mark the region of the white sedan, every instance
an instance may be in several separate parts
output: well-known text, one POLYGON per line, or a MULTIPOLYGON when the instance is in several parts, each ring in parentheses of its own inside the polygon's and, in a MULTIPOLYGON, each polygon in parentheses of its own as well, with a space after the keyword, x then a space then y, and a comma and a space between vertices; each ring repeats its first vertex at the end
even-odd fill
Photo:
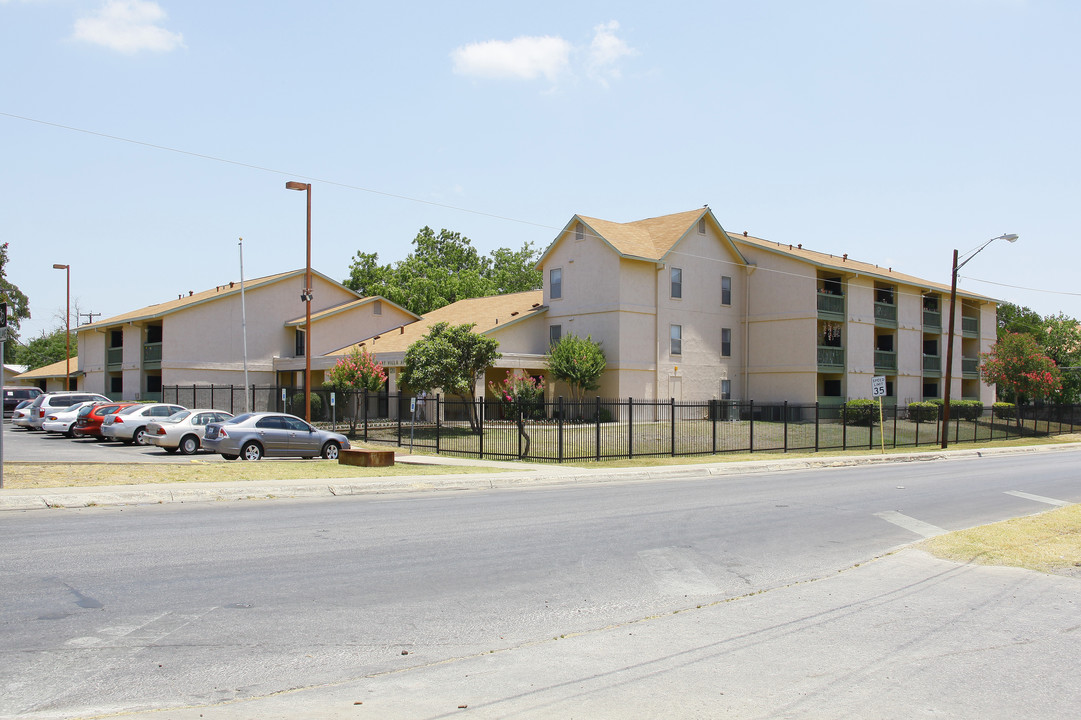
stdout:
POLYGON ((79 411, 88 406, 92 406, 100 401, 86 401, 49 413, 42 422, 42 430, 48 433, 56 433, 63 434, 69 438, 74 437, 73 429, 78 417, 79 411))
POLYGON ((150 422, 156 422, 185 410, 182 406, 158 403, 130 405, 113 414, 107 415, 103 421, 102 428, 102 436, 107 440, 118 440, 126 444, 147 445, 146 429, 150 422))
POLYGON ((223 421, 233 417, 231 413, 212 409, 194 409, 177 413, 169 417, 151 423, 146 427, 145 442, 162 448, 169 453, 175 453, 178 449, 182 454, 189 455, 193 454, 200 448, 206 427, 210 423, 223 421))

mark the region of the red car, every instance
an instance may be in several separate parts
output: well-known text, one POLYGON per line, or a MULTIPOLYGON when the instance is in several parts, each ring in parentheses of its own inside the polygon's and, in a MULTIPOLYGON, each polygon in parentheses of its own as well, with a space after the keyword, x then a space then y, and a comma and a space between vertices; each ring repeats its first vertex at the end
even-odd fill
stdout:
POLYGON ((102 423, 106 415, 115 413, 124 408, 136 404, 132 402, 103 402, 94 405, 80 412, 73 429, 74 437, 93 437, 100 441, 104 440, 101 430, 102 423))

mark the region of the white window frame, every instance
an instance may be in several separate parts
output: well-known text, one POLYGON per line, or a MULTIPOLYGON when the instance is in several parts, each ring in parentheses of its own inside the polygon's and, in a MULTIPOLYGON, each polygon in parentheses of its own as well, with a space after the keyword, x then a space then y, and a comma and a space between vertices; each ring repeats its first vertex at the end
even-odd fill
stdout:
POLYGON ((682 356, 682 326, 678 324, 672 324, 670 327, 670 355, 675 356, 682 356))
POLYGON ((674 267, 670 267, 670 297, 673 299, 682 299, 682 268, 674 267))
POLYGON ((721 328, 721 357, 727 358, 731 356, 732 346, 732 333, 730 328, 721 328))
POLYGON ((552 300, 562 298, 562 268, 551 268, 549 274, 549 298, 552 300))
POLYGON ((561 324, 551 324, 549 330, 549 342, 550 346, 553 346, 561 340, 561 324))
POLYGON ((732 284, 732 278, 729 276, 722 275, 721 280, 721 304, 724 306, 731 306, 732 284))

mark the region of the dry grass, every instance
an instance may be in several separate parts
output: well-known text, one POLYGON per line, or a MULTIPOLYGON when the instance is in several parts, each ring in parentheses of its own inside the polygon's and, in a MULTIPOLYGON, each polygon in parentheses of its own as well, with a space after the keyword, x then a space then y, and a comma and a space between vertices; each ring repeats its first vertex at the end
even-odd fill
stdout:
POLYGON ((391 467, 371 468, 341 465, 332 460, 276 460, 253 463, 238 461, 230 462, 194 459, 187 463, 62 464, 4 464, 4 488, 16 489, 181 483, 352 478, 499 472, 497 468, 480 467, 397 464, 391 467))
POLYGON ((938 536, 919 543, 918 547, 942 558, 962 562, 1019 567, 1050 573, 1071 575, 1081 577, 1081 503, 1035 515, 1019 518, 938 536))

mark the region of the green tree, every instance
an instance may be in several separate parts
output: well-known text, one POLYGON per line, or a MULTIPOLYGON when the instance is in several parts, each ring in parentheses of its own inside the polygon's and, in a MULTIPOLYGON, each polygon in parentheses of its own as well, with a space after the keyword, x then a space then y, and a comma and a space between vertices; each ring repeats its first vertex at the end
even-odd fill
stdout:
POLYGON ((1045 317, 1042 348, 1044 352, 1058 367, 1062 375, 1062 389, 1056 398, 1060 403, 1081 403, 1081 322, 1060 312, 1058 315, 1045 317), (1077 370, 1065 370, 1065 368, 1080 368, 1077 370))
POLYGON ((479 433, 481 428, 476 409, 476 380, 502 355, 497 351, 498 341, 472 331, 474 324, 451 325, 443 321, 431 326, 427 335, 407 347, 401 381, 415 391, 441 389, 444 393, 470 397, 469 421, 472 432, 479 433))
POLYGON ((583 339, 572 333, 563 337, 551 347, 547 362, 548 369, 552 377, 570 384, 573 402, 580 408, 586 392, 599 388, 599 380, 606 366, 606 358, 599 342, 592 341, 591 335, 583 339))
MULTIPOLYGON (((64 327, 60 327, 47 334, 43 330, 41 335, 31 340, 24 345, 18 345, 11 359, 16 363, 27 365, 31 370, 64 360, 67 355, 66 333, 64 327)), ((76 352, 76 335, 71 333, 71 349, 73 356, 76 352)), ((17 343, 7 343, 12 346, 17 343)))
POLYGON ((534 249, 532 243, 526 241, 520 250, 514 251, 507 248, 500 248, 491 252, 491 266, 489 278, 494 286, 494 292, 498 294, 506 294, 538 289, 542 287, 542 274, 540 269, 536 268, 536 264, 540 257, 540 252, 534 249))
POLYGON ((379 392, 387 381, 387 375, 381 363, 364 348, 354 346, 346 357, 340 358, 328 372, 324 384, 330 388, 348 395, 350 411, 348 415, 350 426, 350 434, 355 434, 358 417, 358 404, 362 392, 379 392))
POLYGON ((997 341, 990 353, 980 354, 983 361, 980 370, 984 383, 996 385, 1007 398, 1019 403, 1025 400, 1043 399, 1055 396, 1061 389, 1061 375, 1054 361, 1042 353, 1035 339, 1027 333, 1008 333, 997 341))
POLYGON ((1027 333, 1033 336, 1040 343, 1043 332, 1044 322, 1039 314, 1026 307, 1007 302, 999 304, 996 309, 997 327, 997 334, 999 338, 1009 333, 1027 333))
POLYGON ((21 320, 30 318, 29 300, 25 294, 7 278, 8 249, 10 244, 6 243, 0 244, 0 301, 8 304, 8 325, 9 341, 5 343, 5 361, 15 360, 18 334, 21 320))

